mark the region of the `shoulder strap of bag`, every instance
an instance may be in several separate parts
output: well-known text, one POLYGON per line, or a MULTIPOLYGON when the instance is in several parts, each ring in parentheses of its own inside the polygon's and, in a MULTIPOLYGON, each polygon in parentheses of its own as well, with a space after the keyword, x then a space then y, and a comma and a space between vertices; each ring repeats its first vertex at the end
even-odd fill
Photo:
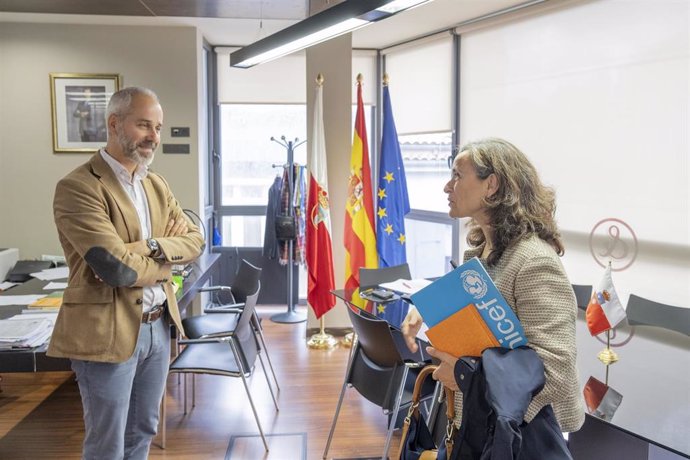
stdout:
POLYGON ((404 420, 401 435, 400 453, 404 452, 404 449, 411 423, 413 417, 417 422, 420 416, 418 407, 420 402, 421 391, 426 378, 430 376, 438 367, 435 365, 426 365, 419 373, 415 381, 415 384, 412 395, 411 402, 408 412, 404 420))
POLYGON ((454 420, 455 416, 455 392, 447 387, 444 387, 446 399, 446 409, 447 421, 445 441, 447 454, 446 458, 450 459, 454 444, 454 441, 457 430, 454 420))
POLYGON ((416 379, 411 401, 414 405, 418 406, 420 400, 422 388, 426 378, 430 376, 436 370, 438 366, 434 365, 427 365, 420 371, 416 379))

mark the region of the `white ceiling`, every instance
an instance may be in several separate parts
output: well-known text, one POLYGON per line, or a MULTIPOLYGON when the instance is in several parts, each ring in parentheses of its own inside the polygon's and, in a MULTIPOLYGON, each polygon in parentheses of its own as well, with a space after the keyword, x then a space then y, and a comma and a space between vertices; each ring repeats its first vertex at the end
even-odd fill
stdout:
MULTIPOLYGON (((269 19, 273 18, 293 18, 302 11, 307 0, 265 0, 261 2, 234 0, 238 7, 237 12, 238 18, 158 17, 102 15, 68 14, 18 13, 0 12, 0 22, 36 22, 78 24, 143 25, 163 26, 185 25, 198 27, 208 42, 214 45, 246 45, 273 33, 296 22, 294 19, 269 19), (250 18, 259 15, 264 19, 250 18)), ((447 29, 462 22, 527 2, 523 0, 436 0, 358 30, 353 33, 353 47, 379 49, 433 32, 447 29)))

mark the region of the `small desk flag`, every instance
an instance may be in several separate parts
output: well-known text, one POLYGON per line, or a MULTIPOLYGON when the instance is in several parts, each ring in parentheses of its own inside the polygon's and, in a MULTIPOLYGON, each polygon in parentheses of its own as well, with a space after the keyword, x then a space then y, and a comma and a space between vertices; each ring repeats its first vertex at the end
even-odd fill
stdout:
POLYGON ((604 275, 592 296, 586 310, 586 320, 588 328, 592 336, 599 334, 613 328, 623 320, 626 316, 625 310, 619 299, 612 281, 610 263, 606 269, 604 275))
POLYGON ((611 421, 615 413, 622 401, 623 397, 620 393, 594 377, 590 376, 584 387, 583 393, 588 413, 607 421, 611 421))
POLYGON ((359 296, 359 267, 378 268, 375 227, 370 165, 364 112, 360 73, 357 84, 357 107, 350 164, 350 172, 348 184, 348 197, 346 205, 344 236, 345 256, 346 260, 345 271, 345 290, 353 290, 352 303, 361 308, 370 308, 365 300, 359 296))
POLYGON ((329 292, 335 288, 333 264, 329 200, 328 193, 327 164, 325 142, 325 133, 323 119, 323 89, 320 83, 316 91, 313 125, 308 165, 309 177, 306 229, 306 259, 308 271, 308 302, 314 311, 317 319, 330 310, 335 304, 335 297, 329 292))

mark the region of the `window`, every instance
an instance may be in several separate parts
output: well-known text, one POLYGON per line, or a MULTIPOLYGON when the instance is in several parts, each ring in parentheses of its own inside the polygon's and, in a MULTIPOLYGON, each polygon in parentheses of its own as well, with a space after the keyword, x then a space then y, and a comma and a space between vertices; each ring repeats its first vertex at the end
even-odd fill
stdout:
MULTIPOLYGON (((287 149, 275 142, 271 141, 271 136, 279 140, 285 134, 287 142, 306 138, 306 107, 300 104, 222 104, 220 111, 221 139, 221 205, 229 212, 221 211, 221 229, 224 246, 255 247, 262 246, 265 227, 265 208, 268 198, 268 192, 275 178, 282 175, 282 165, 287 162, 287 149)), ((301 164, 306 163, 306 147, 302 146, 294 149, 294 162, 301 164)))
POLYGON ((449 178, 448 158, 452 155, 452 132, 415 135, 408 135, 398 136, 405 170, 411 209, 415 209, 447 213, 448 209, 446 195, 443 188, 449 178))

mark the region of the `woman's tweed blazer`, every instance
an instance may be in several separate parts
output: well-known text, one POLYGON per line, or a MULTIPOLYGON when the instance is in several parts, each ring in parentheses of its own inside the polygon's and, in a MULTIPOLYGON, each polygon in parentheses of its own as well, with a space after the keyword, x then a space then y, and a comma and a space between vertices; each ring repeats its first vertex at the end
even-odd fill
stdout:
MULTIPOLYGON (((543 406, 551 404, 563 431, 568 432, 577 431, 584 423, 584 408, 576 366, 576 329, 577 307, 573 291, 559 257, 550 245, 534 234, 524 238, 505 250, 498 263, 490 268, 484 259, 482 262, 499 290, 522 323, 528 343, 544 361, 546 383, 544 389, 534 398, 528 408, 525 419, 530 422, 543 406)), ((483 245, 466 251, 464 255, 465 261, 482 253, 483 245)), ((462 395, 456 394, 456 414, 462 414, 462 395)), ((456 417, 456 424, 461 421, 456 417)))

